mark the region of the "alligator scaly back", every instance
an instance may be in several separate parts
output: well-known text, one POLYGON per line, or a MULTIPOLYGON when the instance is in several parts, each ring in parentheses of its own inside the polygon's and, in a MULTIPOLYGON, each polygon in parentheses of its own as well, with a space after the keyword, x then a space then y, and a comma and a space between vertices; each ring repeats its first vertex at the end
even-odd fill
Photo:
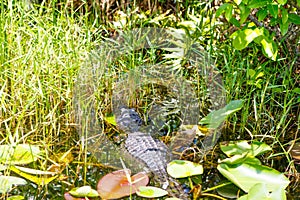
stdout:
POLYGON ((128 136, 125 142, 125 148, 131 156, 145 164, 148 170, 154 174, 154 180, 160 183, 163 189, 167 189, 170 196, 176 197, 182 199, 188 199, 188 195, 184 193, 183 189, 177 181, 169 176, 166 170, 166 168, 168 161, 171 156, 171 153, 168 147, 162 142, 153 138, 150 134, 145 132, 141 132, 138 128, 142 126, 142 121, 137 113, 132 109, 125 108, 121 108, 121 114, 117 118, 117 123, 120 129, 126 132, 128 136))

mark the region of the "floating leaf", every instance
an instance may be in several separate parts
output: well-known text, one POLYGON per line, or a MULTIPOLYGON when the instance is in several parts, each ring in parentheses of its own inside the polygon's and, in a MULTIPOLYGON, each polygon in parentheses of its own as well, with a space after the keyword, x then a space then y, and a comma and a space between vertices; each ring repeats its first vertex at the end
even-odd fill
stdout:
POLYGON ((239 195, 240 193, 240 189, 232 183, 228 184, 228 182, 223 182, 222 184, 222 182, 218 184, 222 185, 223 185, 223 186, 216 189, 219 195, 222 195, 220 196, 228 198, 232 199, 236 199, 239 195))
POLYGON ((67 200, 88 200, 88 198, 82 197, 74 197, 68 192, 64 194, 64 199, 67 200))
POLYGON ((27 183, 26 180, 25 180, 22 178, 11 176, 0 176, 0 193, 3 193, 1 194, 8 192, 13 186, 14 185, 23 185, 27 183))
POLYGON ((16 196, 11 196, 6 199, 8 200, 24 200, 25 199, 24 196, 18 195, 14 195, 16 196))
POLYGON ((229 165, 224 163, 220 163, 217 168, 222 175, 246 192, 248 192, 255 184, 260 183, 265 183, 269 191, 275 191, 287 187, 289 183, 289 179, 288 179, 281 173, 274 169, 270 168, 266 166, 251 164, 247 163, 243 163, 236 165, 229 165))
POLYGON ((264 183, 260 183, 256 184, 250 189, 248 194, 243 196, 237 200, 257 199, 276 200, 285 200, 286 198, 285 190, 283 189, 270 192, 269 191, 264 183))
POLYGON ((87 197, 91 198, 98 197, 99 195, 97 191, 93 189, 89 186, 81 186, 83 187, 75 188, 74 188, 69 192, 72 196, 77 197, 87 197))
POLYGON ((167 171, 169 175, 175 178, 183 178, 192 176, 197 175, 199 175, 203 173, 203 166, 199 164, 188 161, 180 160, 174 160, 167 165, 167 171))
POLYGON ((0 163, 9 164, 27 164, 36 161, 39 156, 41 153, 41 152, 38 146, 25 144, 19 144, 15 146, 11 145, 0 145, 0 163))
POLYGON ((156 198, 164 196, 168 194, 168 192, 160 188, 155 187, 151 186, 140 186, 136 192, 137 195, 142 197, 149 198, 156 198))
POLYGON ((138 187, 147 185, 149 181, 149 177, 144 173, 139 173, 131 177, 131 180, 128 180, 126 174, 127 172, 124 170, 119 170, 108 174, 101 178, 102 179, 98 182, 97 189, 97 190, 99 194, 102 199, 114 199, 123 197, 128 196, 135 193, 138 187))
POLYGON ((224 144, 224 143, 220 145, 221 150, 229 157, 235 155, 241 155, 245 153, 247 153, 252 156, 256 156, 272 150, 270 146, 262 142, 254 141, 250 144, 245 140, 242 140, 242 141, 235 142, 237 141, 232 141, 228 143, 224 144))

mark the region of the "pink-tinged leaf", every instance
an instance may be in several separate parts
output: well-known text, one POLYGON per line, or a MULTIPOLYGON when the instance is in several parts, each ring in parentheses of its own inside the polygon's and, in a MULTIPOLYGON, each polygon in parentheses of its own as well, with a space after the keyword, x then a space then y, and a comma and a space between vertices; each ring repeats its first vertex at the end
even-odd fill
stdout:
POLYGON ((68 192, 64 194, 64 199, 67 200, 85 200, 87 199, 83 198, 74 197, 68 192))
POLYGON ((115 199, 123 197, 128 196, 135 193, 137 189, 141 186, 145 186, 147 185, 149 181, 149 177, 144 173, 139 173, 133 176, 131 176, 131 180, 127 180, 126 173, 130 173, 129 169, 128 171, 124 170, 119 170, 114 172, 113 172, 106 175, 99 181, 97 186, 97 190, 99 194, 102 199, 115 199))

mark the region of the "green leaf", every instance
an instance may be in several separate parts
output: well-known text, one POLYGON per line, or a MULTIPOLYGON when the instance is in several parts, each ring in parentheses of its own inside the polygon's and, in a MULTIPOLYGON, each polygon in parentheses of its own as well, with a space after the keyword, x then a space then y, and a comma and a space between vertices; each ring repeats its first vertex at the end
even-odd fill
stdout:
POLYGON ((270 26, 274 26, 278 24, 279 22, 280 21, 275 18, 270 18, 269 26, 270 24, 270 26))
POLYGON ((281 7, 281 11, 282 21, 283 24, 287 22, 288 20, 289 14, 288 16, 288 11, 283 7, 281 7))
POLYGON ((245 140, 241 140, 243 141, 230 141, 230 142, 225 144, 221 144, 220 147, 223 153, 225 153, 228 157, 236 155, 241 155, 245 153, 247 153, 251 155, 251 156, 255 156, 260 155, 264 153, 272 150, 272 148, 268 145, 262 142, 254 141, 250 144, 245 140))
POLYGON ((98 192, 90 187, 91 186, 84 186, 77 188, 73 188, 70 192, 71 195, 75 197, 83 197, 94 198, 99 196, 98 192))
POLYGON ((237 27, 240 27, 240 23, 236 18, 232 17, 230 20, 230 23, 237 27))
POLYGON ((237 165, 229 165, 224 163, 220 163, 217 168, 222 175, 246 192, 248 192, 255 184, 262 183, 266 184, 268 191, 274 191, 279 190, 288 186, 290 181, 281 173, 276 170, 266 166, 258 165, 254 164, 244 163, 237 165))
POLYGON ((265 38, 261 40, 261 44, 263 48, 263 51, 268 58, 270 58, 275 61, 277 57, 278 49, 278 48, 276 44, 273 40, 270 40, 266 38, 265 38))
POLYGON ((230 3, 226 3, 222 4, 217 10, 216 13, 216 17, 218 17, 223 13, 224 13, 226 9, 229 4, 230 3))
POLYGON ((25 144, 19 144, 15 146, 11 145, 0 145, 0 163, 7 164, 27 164, 36 161, 39 156, 41 153, 41 152, 38 146, 25 144))
POLYGON ((258 199, 275 200, 285 200, 286 198, 285 191, 284 189, 280 189, 275 191, 269 192, 266 186, 267 185, 263 183, 259 183, 257 184, 256 184, 250 189, 248 194, 243 196, 242 198, 238 198, 240 199, 238 200, 246 198, 247 199, 258 199))
POLYGON ((267 9, 260 9, 256 14, 256 15, 258 19, 258 21, 263 21, 267 15, 268 13, 267 9))
POLYGON ((300 16, 294 13, 289 13, 288 16, 289 21, 292 23, 297 24, 295 25, 300 25, 300 16))
POLYGON ((272 16, 275 18, 277 18, 278 14, 278 5, 274 4, 273 5, 269 4, 267 7, 267 8, 269 11, 269 12, 271 15, 272 16))
POLYGON ((249 29, 241 30, 237 31, 237 35, 233 40, 233 45, 237 50, 241 50, 247 47, 250 42, 251 42, 257 37, 263 34, 263 33, 262 29, 256 28, 253 30, 254 29, 249 29))
POLYGON ((231 4, 229 4, 226 9, 225 12, 225 17, 228 22, 230 22, 231 18, 233 17, 232 13, 233 9, 233 5, 231 4))
POLYGON ((2 194, 6 193, 15 185, 23 185, 27 183, 26 180, 23 179, 18 177, 10 176, 0 176, 0 194, 2 194))
POLYGON ((235 112, 236 112, 242 108, 243 102, 242 100, 236 100, 229 102, 229 104, 219 110, 213 111, 210 113, 205 117, 200 120, 199 124, 205 125, 206 127, 214 129, 219 127, 220 124, 231 114, 235 112))
POLYGON ((287 0, 277 0, 278 3, 282 5, 285 5, 287 2, 287 0))
POLYGON ((138 189, 138 191, 136 193, 138 196, 148 198, 156 198, 164 196, 168 194, 168 192, 160 188, 155 187, 151 186, 140 186, 138 189))
POLYGON ((11 196, 6 199, 8 200, 24 200, 25 199, 24 196, 18 195, 13 195, 15 196, 11 196))
POLYGON ((199 175, 203 173, 203 166, 197 163, 189 162, 191 161, 178 160, 174 160, 167 165, 167 170, 168 174, 174 178, 184 178, 196 175, 199 175))
POLYGON ((289 25, 288 21, 287 23, 283 23, 281 22, 279 23, 281 35, 285 35, 286 34, 288 30, 289 25))
POLYGON ((246 6, 244 5, 246 4, 241 3, 239 6, 241 12, 240 17, 240 24, 243 24, 246 20, 248 17, 250 13, 250 9, 246 6))
POLYGON ((266 6, 270 3, 272 3, 272 0, 251 0, 248 5, 248 8, 261 8, 266 6))

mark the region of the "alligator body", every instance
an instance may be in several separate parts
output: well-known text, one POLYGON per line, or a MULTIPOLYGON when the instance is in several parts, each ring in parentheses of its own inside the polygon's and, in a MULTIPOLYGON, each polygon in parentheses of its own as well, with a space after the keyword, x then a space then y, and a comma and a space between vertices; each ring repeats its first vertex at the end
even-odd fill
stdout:
POLYGON ((125 142, 125 148, 131 156, 144 163, 148 170, 152 172, 154 176, 154 180, 160 183, 162 188, 168 190, 170 196, 176 197, 182 199, 189 199, 187 194, 183 190, 179 183, 174 179, 167 174, 166 168, 168 161, 168 157, 170 157, 171 153, 168 147, 162 142, 153 138, 150 134, 145 132, 141 131, 142 121, 139 116, 137 112, 133 109, 125 108, 121 108, 121 112, 119 116, 116 117, 117 125, 118 123, 119 128, 128 134, 128 136, 125 142))

